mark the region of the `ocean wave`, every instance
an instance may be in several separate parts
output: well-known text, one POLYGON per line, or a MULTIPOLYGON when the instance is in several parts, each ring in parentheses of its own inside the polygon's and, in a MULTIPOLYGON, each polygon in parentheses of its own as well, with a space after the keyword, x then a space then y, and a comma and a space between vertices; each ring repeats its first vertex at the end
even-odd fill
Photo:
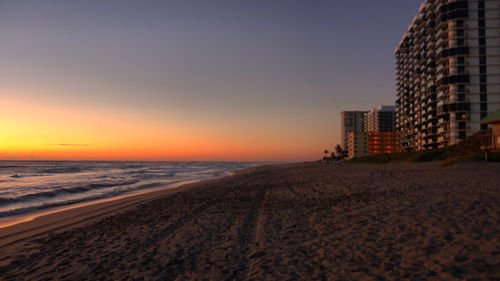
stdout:
POLYGON ((93 190, 104 188, 119 186, 125 186, 135 184, 139 181, 133 180, 131 181, 127 181, 107 183, 92 183, 80 186, 72 187, 61 188, 53 190, 30 194, 20 196, 11 198, 0 198, 0 205, 7 204, 11 204, 37 200, 58 197, 56 196, 71 194, 81 193, 93 190))
POLYGON ((206 162, 83 162, 71 161, 66 162, 50 161, 29 161, 12 163, 0 161, 0 179, 2 191, 0 198, 0 216, 6 216, 66 205, 116 196, 144 189, 174 184, 180 182, 205 179, 224 175, 229 171, 244 167, 249 167, 250 163, 206 162))
POLYGON ((11 176, 10 177, 10 178, 17 179, 31 177, 41 177, 46 175, 44 174, 15 174, 11 176))
POLYGON ((78 173, 82 171, 83 169, 80 167, 75 166, 72 166, 68 167, 60 167, 45 169, 38 172, 40 173, 78 173))
POLYGON ((4 169, 17 168, 24 168, 27 166, 13 165, 0 165, 0 169, 4 169))
MULTIPOLYGON (((0 212, 0 217, 4 217, 37 211, 40 211, 45 209, 59 207, 74 204, 81 203, 114 197, 127 193, 144 189, 152 188, 160 186, 165 185, 164 183, 149 183, 132 188, 128 189, 114 190, 110 192, 103 194, 99 195, 95 195, 83 198, 63 201, 51 203, 46 203, 39 205, 33 206, 23 207, 2 212, 0 212)), ((173 182, 168 185, 175 184, 179 182, 173 182)), ((0 197, 0 202, 2 200, 0 197)))

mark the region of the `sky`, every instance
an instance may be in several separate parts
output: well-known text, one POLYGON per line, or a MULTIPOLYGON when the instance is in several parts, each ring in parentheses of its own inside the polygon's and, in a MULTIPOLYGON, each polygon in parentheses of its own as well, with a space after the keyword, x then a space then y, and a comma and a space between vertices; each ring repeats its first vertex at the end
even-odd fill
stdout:
POLYGON ((340 112, 346 110, 367 110, 382 104, 394 104, 396 92, 394 50, 423 0, 306 0, 209 0, 134 1, 120 0, 0 1, 0 159, 91 160, 154 160, 177 161, 183 160, 224 161, 306 161, 320 158, 324 149, 333 149, 340 141, 340 112))

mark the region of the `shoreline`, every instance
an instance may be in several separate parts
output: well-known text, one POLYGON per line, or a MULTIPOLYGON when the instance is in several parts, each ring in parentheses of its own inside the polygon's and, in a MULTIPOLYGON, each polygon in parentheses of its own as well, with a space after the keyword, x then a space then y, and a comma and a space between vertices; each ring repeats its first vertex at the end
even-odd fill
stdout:
POLYGON ((443 280, 496 280, 500 275, 500 213, 497 206, 500 201, 500 165, 485 163, 468 163, 442 168, 433 163, 394 165, 364 165, 360 164, 328 165, 314 162, 255 167, 236 172, 233 176, 203 181, 164 191, 160 196, 145 195, 108 203, 82 213, 62 212, 67 218, 60 217, 26 233, 14 231, 9 239, 16 238, 18 242, 3 244, 0 265, 1 280, 78 280, 84 277, 91 280, 160 280, 443 280))
POLYGON ((246 168, 229 172, 221 176, 208 179, 204 179, 188 181, 131 192, 114 197, 107 198, 52 208, 31 213, 18 215, 6 218, 0 219, 0 246, 2 246, 55 231, 61 231, 66 230, 80 226, 84 224, 94 222, 122 211, 125 211, 140 204, 176 193, 195 188, 197 183, 208 183, 243 173, 248 170, 255 169, 256 167, 246 168))
POLYGON ((18 214, 6 217, 0 218, 0 230, 18 224, 26 222, 32 221, 40 217, 56 213, 67 211, 74 209, 79 208, 90 206, 96 204, 100 204, 112 201, 128 198, 128 197, 139 196, 148 193, 173 188, 177 188, 183 185, 197 182, 203 180, 194 180, 192 181, 180 182, 174 184, 154 187, 136 191, 133 191, 116 196, 87 201, 71 204, 54 207, 49 208, 25 213, 18 214))

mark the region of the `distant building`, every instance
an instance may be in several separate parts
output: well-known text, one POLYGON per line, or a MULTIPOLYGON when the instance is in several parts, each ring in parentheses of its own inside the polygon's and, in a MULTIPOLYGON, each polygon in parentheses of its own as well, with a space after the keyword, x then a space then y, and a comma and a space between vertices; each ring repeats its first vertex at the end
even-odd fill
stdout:
POLYGON ((355 158, 366 156, 368 156, 368 133, 361 131, 354 131, 356 132, 350 131, 352 132, 348 132, 348 146, 347 144, 348 150, 348 155, 350 159, 355 158))
POLYGON ((349 151, 349 132, 364 132, 364 120, 366 111, 342 111, 341 114, 341 138, 342 138, 341 142, 344 150, 349 151))
POLYGON ((500 21, 498 0, 461 0, 457 1, 441 0, 425 0, 395 51, 397 74, 396 129, 404 150, 418 150, 438 148, 451 145, 472 135, 477 132, 488 128, 488 124, 480 124, 482 119, 500 108, 500 62, 499 43, 500 21))
POLYGON ((350 159, 373 155, 398 153, 401 152, 399 142, 394 132, 365 132, 360 131, 356 132, 348 132, 348 155, 350 159))
POLYGON ((394 132, 368 132, 368 154, 372 155, 383 154, 388 154, 397 153, 401 152, 400 147, 399 141, 394 132))
POLYGON ((395 132, 395 126, 396 106, 385 106, 381 105, 373 109, 365 114, 364 125, 365 131, 370 132, 395 132))

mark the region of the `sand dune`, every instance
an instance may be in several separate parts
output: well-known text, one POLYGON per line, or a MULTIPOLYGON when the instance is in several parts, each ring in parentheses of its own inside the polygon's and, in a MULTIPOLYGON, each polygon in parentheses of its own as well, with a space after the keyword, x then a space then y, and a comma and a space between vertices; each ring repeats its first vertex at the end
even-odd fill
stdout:
POLYGON ((35 233, 33 237, 15 242, 16 234, 9 236, 10 244, 3 245, 0 260, 0 280, 82 279, 99 280, 127 280, 132 279, 159 280, 364 280, 500 280, 500 165, 475 163, 442 168, 432 164, 410 164, 375 166, 310 163, 253 168, 226 178, 198 183, 155 199, 138 202, 133 206, 88 222, 35 233))

